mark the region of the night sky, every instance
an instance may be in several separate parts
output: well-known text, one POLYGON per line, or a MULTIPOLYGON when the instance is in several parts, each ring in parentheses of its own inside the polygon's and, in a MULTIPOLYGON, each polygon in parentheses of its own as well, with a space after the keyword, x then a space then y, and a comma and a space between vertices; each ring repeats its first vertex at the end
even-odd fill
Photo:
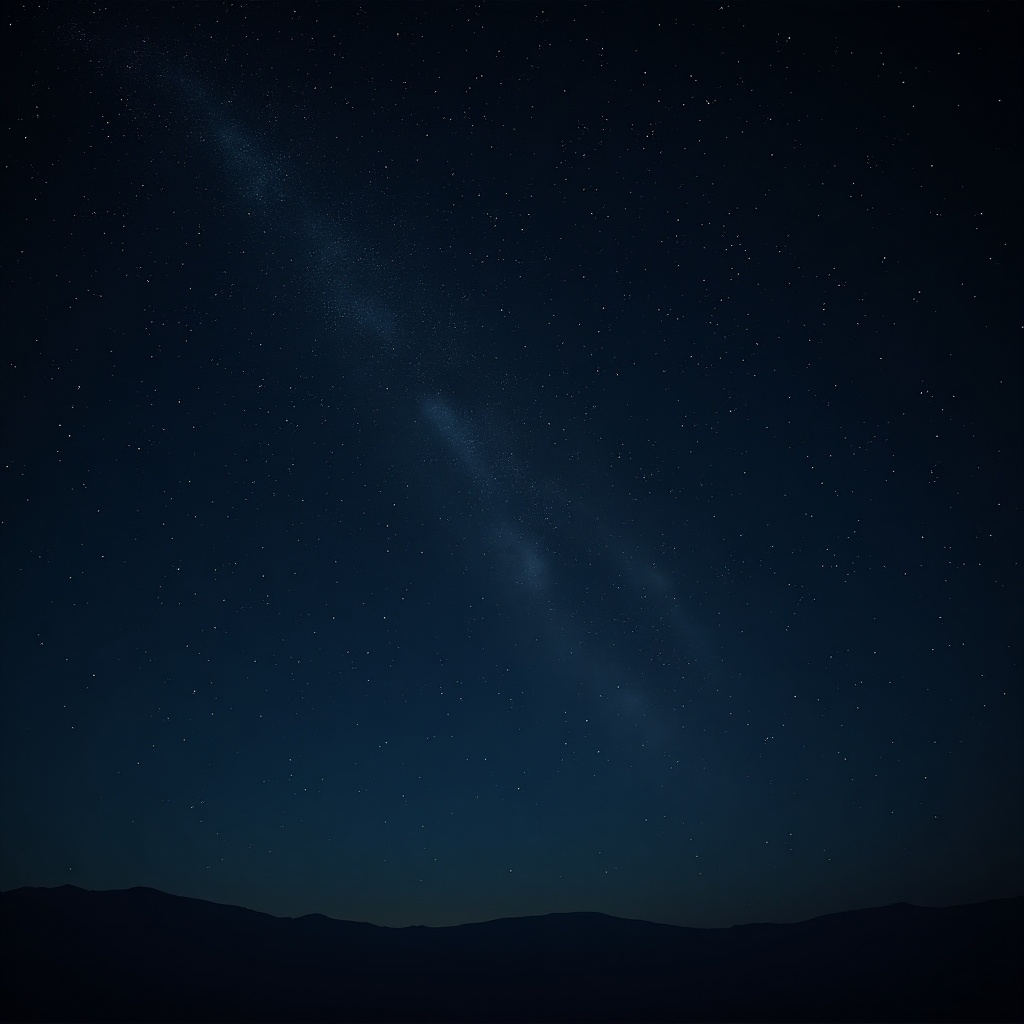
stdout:
POLYGON ((900 901, 945 906, 1024 892, 1022 256, 1021 7, 1015 4, 709 5, 52 5, 19 9, 4 23, 2 299, 2 652, 0 666, 0 886, 151 887, 292 917, 310 912, 389 925, 440 925, 578 909, 704 928, 806 917, 900 901))

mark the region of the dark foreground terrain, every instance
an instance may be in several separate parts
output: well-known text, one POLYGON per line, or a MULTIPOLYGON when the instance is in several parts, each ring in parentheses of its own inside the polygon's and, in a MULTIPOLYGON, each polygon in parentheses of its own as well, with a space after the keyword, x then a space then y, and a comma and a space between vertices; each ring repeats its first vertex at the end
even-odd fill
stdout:
POLYGON ((937 909, 901 904, 783 925, 759 924, 716 930, 689 929, 589 914, 565 914, 435 929, 390 929, 315 916, 286 919, 141 888, 96 893, 65 885, 56 889, 25 888, 0 894, 3 1020, 145 1021, 866 1021, 1002 1021, 1024 1019, 1021 965, 1024 961, 1024 898, 937 909))

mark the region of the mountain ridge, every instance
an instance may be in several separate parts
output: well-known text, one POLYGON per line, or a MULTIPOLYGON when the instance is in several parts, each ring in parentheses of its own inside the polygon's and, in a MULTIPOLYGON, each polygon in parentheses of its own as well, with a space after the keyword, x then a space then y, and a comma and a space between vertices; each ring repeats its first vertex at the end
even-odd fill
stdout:
POLYGON ((942 908, 924 908, 905 903, 827 915, 792 924, 754 923, 719 929, 697 929, 588 912, 570 912, 439 927, 393 928, 311 914, 292 919, 143 888, 97 891, 67 885, 51 889, 27 887, 0 893, 2 1020, 159 1021, 471 1021, 1001 1020, 1024 1018, 1020 964, 1024 962, 1024 897, 942 908))
POLYGON ((647 920, 643 918, 625 917, 600 911, 551 911, 546 913, 498 917, 447 925, 381 925, 370 922, 335 917, 315 911, 297 915, 279 915, 232 903, 222 903, 200 897, 185 896, 149 886, 132 886, 114 889, 88 889, 68 882, 57 886, 22 886, 0 891, 0 897, 26 892, 74 892, 94 894, 129 893, 150 893, 161 897, 241 910, 282 921, 299 921, 314 919, 366 925, 391 931, 401 931, 413 928, 421 928, 434 931, 450 928, 462 928, 507 921, 545 920, 554 918, 603 919, 641 923, 647 925, 704 932, 721 932, 741 928, 767 926, 795 926, 830 918, 907 908, 914 911, 941 911, 964 907, 976 907, 1018 901, 1024 906, 1024 894, 1010 897, 998 897, 971 903, 927 906, 901 901, 821 914, 791 922, 761 920, 737 923, 730 925, 705 927, 647 920))

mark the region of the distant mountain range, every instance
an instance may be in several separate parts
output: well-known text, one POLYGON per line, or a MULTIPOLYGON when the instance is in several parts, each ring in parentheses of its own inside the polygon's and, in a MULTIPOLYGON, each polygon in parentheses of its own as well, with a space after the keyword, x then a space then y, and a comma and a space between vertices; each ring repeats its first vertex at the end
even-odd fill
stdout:
POLYGON ((446 928, 387 928, 312 915, 292 920, 142 888, 94 892, 66 885, 58 888, 23 888, 0 894, 0 1018, 6 1021, 330 1022, 477 1021, 1017 1021, 1024 1019, 1024 897, 939 909, 903 904, 827 916, 796 924, 756 924, 723 929, 692 929, 585 913, 510 919, 446 928))

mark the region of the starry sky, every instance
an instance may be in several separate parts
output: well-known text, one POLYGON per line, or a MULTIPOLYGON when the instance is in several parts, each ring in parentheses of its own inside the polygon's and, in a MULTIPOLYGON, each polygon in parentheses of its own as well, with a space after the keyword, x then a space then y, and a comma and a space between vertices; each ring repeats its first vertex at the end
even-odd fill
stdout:
POLYGON ((17 9, 4 26, 2 634, 0 705, 1 886, 148 887, 289 916, 313 912, 398 927, 583 910, 699 927, 795 919, 900 901, 946 906, 1024 891, 1022 683, 1021 8, 1016 4, 733 5, 685 4, 50 5, 17 9))

